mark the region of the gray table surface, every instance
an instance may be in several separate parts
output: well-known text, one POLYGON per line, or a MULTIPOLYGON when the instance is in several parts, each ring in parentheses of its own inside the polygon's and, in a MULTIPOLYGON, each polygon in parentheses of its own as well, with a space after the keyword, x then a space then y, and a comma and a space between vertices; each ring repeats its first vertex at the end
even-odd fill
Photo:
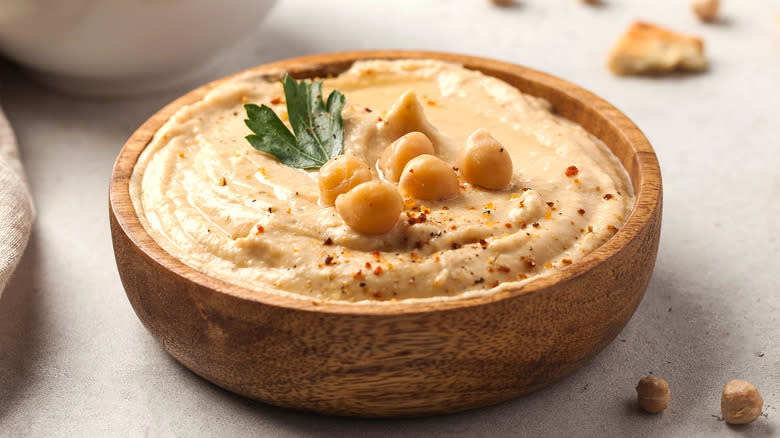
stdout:
POLYGON ((623 332, 595 359, 565 379, 538 392, 499 405, 448 416, 394 421, 335 418, 298 413, 237 397, 197 377, 167 355, 143 328, 125 297, 113 259, 107 215, 107 188, 111 167, 121 145, 140 123, 185 89, 136 98, 106 100, 81 98, 55 92, 32 81, 22 69, 0 60, 0 100, 16 132, 39 212, 29 247, 0 303, 0 436, 434 436, 780 436, 780 344, 778 273, 780 210, 780 29, 775 17, 780 1, 723 1, 725 21, 711 26, 698 23, 683 0, 612 0, 597 9, 573 0, 523 0, 516 8, 500 9, 483 0, 326 1, 281 0, 266 20, 243 41, 218 56, 208 80, 258 64, 295 55, 353 49, 400 48, 454 51, 506 60, 546 71, 588 88, 620 108, 643 129, 658 153, 664 180, 664 220, 657 265, 643 302, 623 332), (605 52, 633 18, 645 19, 704 36, 712 66, 707 74, 652 78, 614 78, 604 67, 605 52), (764 415, 747 427, 731 427, 719 419, 720 390, 733 377, 752 381, 764 395, 764 415), (661 415, 642 414, 634 406, 634 385, 648 373, 667 378, 673 393, 670 407, 661 415))

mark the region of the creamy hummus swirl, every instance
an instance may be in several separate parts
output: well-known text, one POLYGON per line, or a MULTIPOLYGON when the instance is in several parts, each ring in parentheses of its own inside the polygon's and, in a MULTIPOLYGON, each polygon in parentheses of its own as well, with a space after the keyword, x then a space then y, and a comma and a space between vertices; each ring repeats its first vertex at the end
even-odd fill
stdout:
POLYGON ((575 263, 614 234, 629 214, 634 198, 627 174, 605 145, 578 125, 553 114, 547 101, 528 96, 502 81, 453 64, 429 60, 361 61, 338 77, 325 80, 325 93, 338 88, 348 99, 344 111, 344 151, 370 163, 375 179, 381 178, 375 164, 385 147, 409 131, 422 131, 432 139, 437 156, 454 165, 458 152, 472 132, 483 127, 508 149, 515 169, 511 185, 503 190, 485 190, 462 182, 459 197, 441 202, 406 200, 406 210, 393 230, 383 235, 363 235, 347 227, 333 208, 318 204, 317 171, 296 170, 251 147, 244 138, 248 134, 243 103, 268 104, 286 121, 284 97, 279 81, 248 73, 216 87, 202 100, 181 109, 159 130, 138 160, 131 179, 131 197, 143 225, 162 248, 188 265, 211 276, 255 290, 323 300, 366 301, 459 297, 509 288, 575 263))

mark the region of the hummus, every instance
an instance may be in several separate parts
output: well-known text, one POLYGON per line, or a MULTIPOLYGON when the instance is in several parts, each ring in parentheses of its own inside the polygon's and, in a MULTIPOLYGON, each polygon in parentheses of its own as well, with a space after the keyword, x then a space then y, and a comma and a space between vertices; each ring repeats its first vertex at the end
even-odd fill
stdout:
POLYGON ((511 184, 503 190, 486 190, 461 181, 459 196, 441 202, 405 199, 405 210, 393 230, 381 235, 363 235, 348 227, 334 209, 318 204, 317 170, 306 171, 288 167, 271 156, 253 149, 246 140, 244 103, 266 104, 286 121, 284 96, 279 79, 247 73, 217 87, 200 101, 181 109, 158 131, 137 162, 130 183, 132 201, 144 227, 163 249, 193 268, 214 277, 255 290, 321 300, 363 301, 454 298, 508 289, 576 262, 610 238, 624 222, 634 201, 628 175, 605 145, 578 125, 555 115, 547 101, 526 95, 501 80, 452 64, 429 60, 361 61, 340 76, 324 80, 325 94, 336 88, 347 97, 344 112, 344 152, 366 160, 375 179, 381 178, 375 164, 388 144, 410 131, 421 131, 431 139, 438 157, 454 165, 459 150, 474 131, 483 127, 509 151, 514 166, 511 184))

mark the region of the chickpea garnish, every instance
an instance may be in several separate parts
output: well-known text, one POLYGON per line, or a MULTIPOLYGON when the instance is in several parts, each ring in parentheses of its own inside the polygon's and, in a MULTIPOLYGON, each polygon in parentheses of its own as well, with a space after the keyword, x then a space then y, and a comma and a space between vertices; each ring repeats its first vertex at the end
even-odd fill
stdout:
POLYGON ((724 387, 721 399, 721 414, 724 420, 730 424, 746 424, 754 421, 761 415, 763 404, 763 399, 755 386, 747 381, 741 380, 730 380, 724 387))
POLYGON ((318 178, 318 183, 320 191, 320 203, 325 206, 333 206, 338 195, 345 193, 357 185, 371 180, 371 174, 369 168, 363 161, 356 157, 349 155, 341 155, 331 159, 320 168, 318 178))
POLYGON ((425 154, 416 157, 409 161, 404 168, 399 183, 399 189, 404 196, 422 200, 439 200, 453 198, 458 194, 459 186, 456 173, 450 165, 442 160, 432 155, 425 154))
POLYGON ((649 413, 658 413, 667 408, 670 398, 670 389, 668 384, 664 379, 653 376, 649 376, 641 379, 636 387, 637 395, 637 400, 640 408, 649 413))
POLYGON ((403 200, 397 189, 393 184, 376 181, 371 181, 357 185, 346 193, 338 196, 335 201, 336 210, 348 226, 358 232, 366 234, 382 234, 391 230, 399 219, 403 208, 403 200))
POLYGON ((398 182, 400 178, 405 165, 412 159, 420 155, 427 154, 433 155, 435 153, 433 145, 429 138, 424 134, 420 132, 411 132, 394 141, 391 145, 386 148, 381 156, 379 165, 385 179, 392 182, 398 182))
POLYGON ((490 189, 501 189, 510 184, 513 173, 512 160, 506 149, 485 129, 481 128, 475 131, 468 137, 466 146, 460 151, 457 161, 457 165, 463 178, 468 183, 490 189))
POLYGON ((700 20, 706 22, 712 22, 716 20, 718 15, 719 5, 719 0, 693 0, 691 3, 691 7, 700 20))

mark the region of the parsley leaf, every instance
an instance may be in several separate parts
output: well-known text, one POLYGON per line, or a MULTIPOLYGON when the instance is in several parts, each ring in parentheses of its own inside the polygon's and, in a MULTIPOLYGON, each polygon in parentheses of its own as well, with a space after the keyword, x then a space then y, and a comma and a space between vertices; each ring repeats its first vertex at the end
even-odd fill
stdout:
POLYGON ((345 103, 345 96, 336 89, 327 97, 327 103, 322 100, 322 81, 296 80, 286 74, 283 82, 287 111, 294 134, 290 132, 272 109, 265 105, 248 104, 244 105, 247 115, 246 124, 253 133, 245 137, 255 149, 271 154, 284 164, 292 167, 304 169, 319 168, 330 159, 341 154, 343 150, 343 122, 341 113, 345 103))

